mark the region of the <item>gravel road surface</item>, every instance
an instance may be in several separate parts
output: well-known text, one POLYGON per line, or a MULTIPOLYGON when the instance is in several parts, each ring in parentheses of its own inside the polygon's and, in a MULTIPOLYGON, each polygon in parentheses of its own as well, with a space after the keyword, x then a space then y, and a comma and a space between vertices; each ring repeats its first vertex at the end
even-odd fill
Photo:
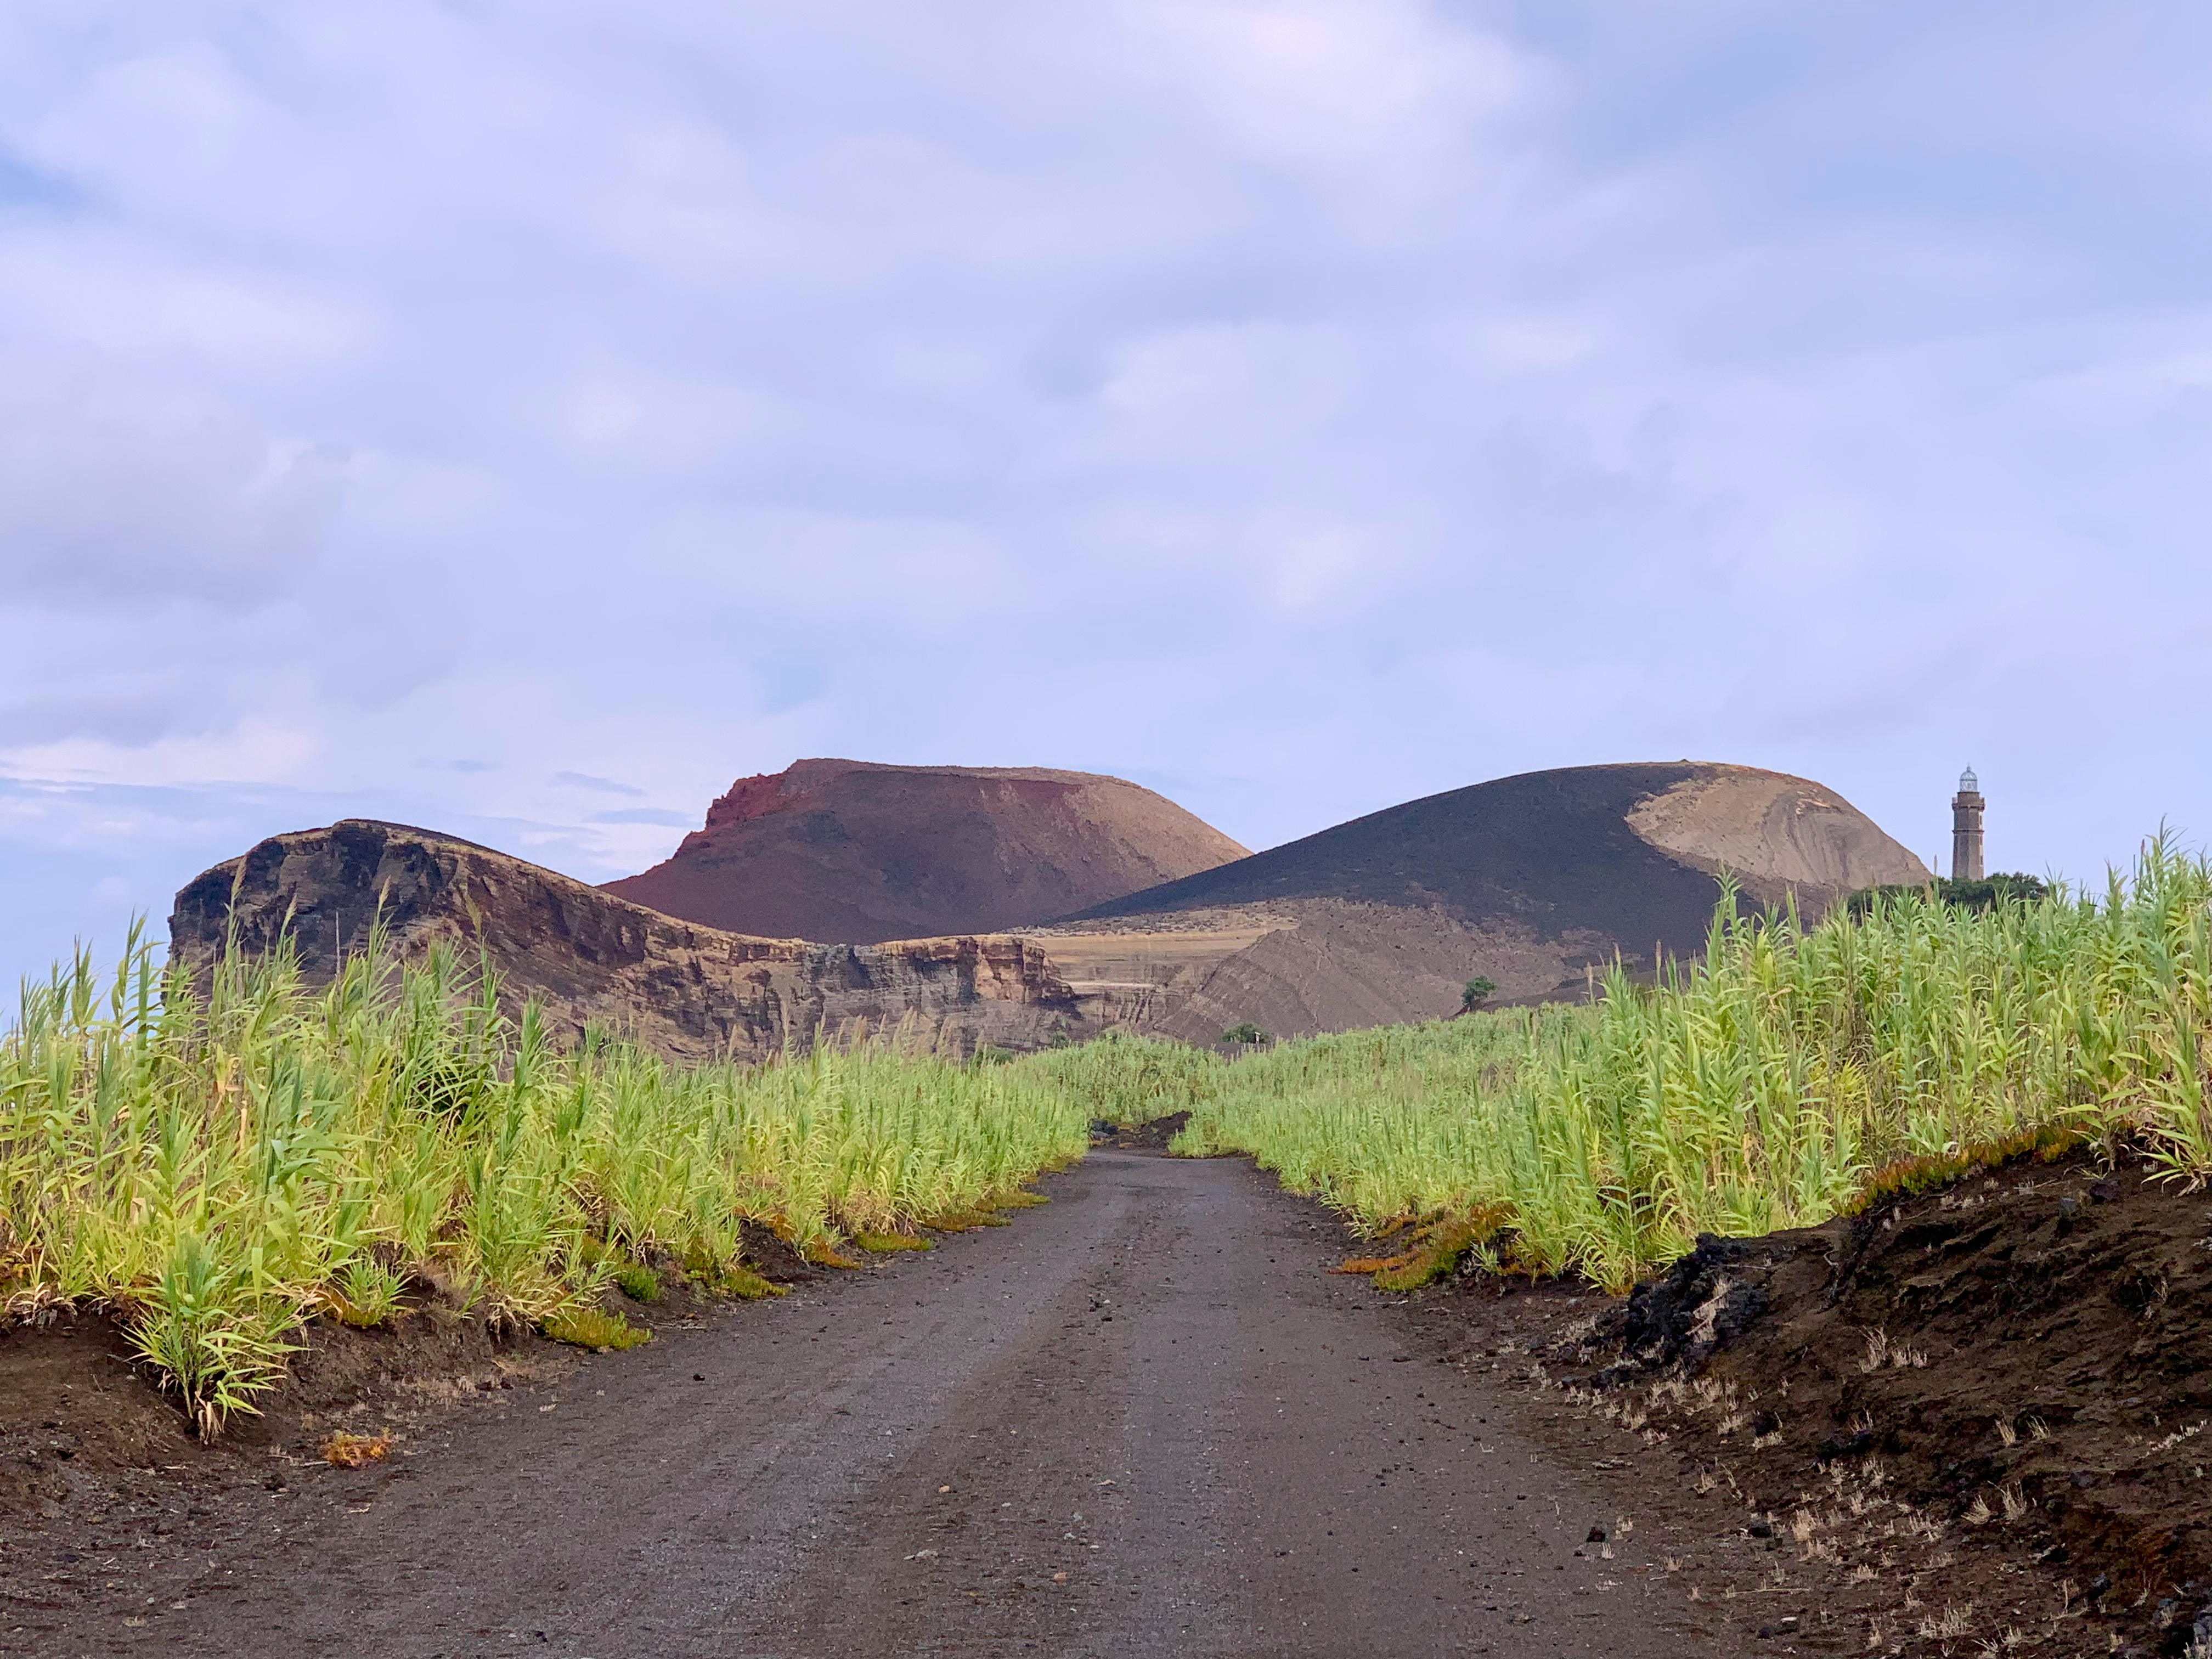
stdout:
POLYGON ((1416 1354, 1401 1321, 1365 1281, 1323 1275, 1343 1243, 1338 1229, 1241 1160, 1187 1161, 1105 1151, 1042 1184, 1054 1202, 917 1255, 726 1312, 628 1354, 592 1358, 557 1384, 454 1412, 389 1465, 303 1477, 283 1495, 246 1489, 209 1513, 204 1536, 162 1538, 106 1572, 106 1600, 81 1604, 38 1638, 48 1654, 662 1656, 1165 1656, 1404 1659, 1429 1655, 1674 1656, 1725 1653, 1616 1527, 1620 1502, 1510 1426, 1525 1399, 1416 1354))

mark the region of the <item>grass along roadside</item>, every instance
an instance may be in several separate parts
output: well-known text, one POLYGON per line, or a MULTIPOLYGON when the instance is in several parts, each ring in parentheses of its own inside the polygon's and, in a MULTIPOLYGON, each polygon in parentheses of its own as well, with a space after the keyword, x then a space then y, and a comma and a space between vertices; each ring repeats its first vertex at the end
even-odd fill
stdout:
POLYGON ((2158 842, 2101 896, 2051 893, 1975 912, 1904 893, 1803 927, 1790 915, 1741 921, 1724 900, 1702 960, 1647 991, 1614 975, 1598 1006, 1498 1012, 1285 1042, 1231 1060, 1176 1043, 1122 1036, 1003 1062, 959 1065, 878 1043, 760 1066, 681 1068, 601 1038, 559 1052, 532 1011, 505 1020, 491 985, 446 954, 404 968, 371 951, 311 991, 285 957, 224 963, 204 989, 162 975, 136 941, 108 979, 84 955, 26 993, 16 1025, 0 1039, 0 1317, 64 1303, 119 1314, 138 1352, 210 1432, 282 1377, 294 1332, 313 1316, 373 1327, 424 1293, 598 1347, 641 1334, 597 1304, 610 1285, 641 1296, 660 1258, 723 1294, 765 1291, 740 1260, 743 1224, 766 1224, 817 1263, 911 1245, 921 1228, 986 1225, 1030 1176, 1081 1155, 1091 1121, 1133 1124, 1190 1112, 1179 1151, 1246 1151, 1389 1245, 1358 1265, 1391 1289, 1422 1284, 1470 1251, 1532 1273, 1579 1272, 1613 1292, 1689 1250, 1700 1233, 1751 1236, 1826 1219, 1877 1192, 1939 1182, 2000 1153, 2132 1137, 2166 1176, 2200 1182, 2211 1172, 2212 868, 2158 842))
POLYGON ((887 1245, 939 1216, 957 1228, 1014 1199, 1023 1181, 1077 1158, 1087 1142, 1082 1109, 1048 1078, 1016 1066, 964 1066, 878 1044, 760 1066, 677 1067, 618 1042, 592 1038, 571 1053, 555 1048, 533 1010, 502 1018, 494 986, 446 953, 404 967, 371 950, 322 989, 307 989, 287 957, 224 962, 203 990, 160 971, 136 936, 112 976, 100 975, 85 953, 25 994, 17 1022, 0 1040, 0 1316, 32 1317, 58 1304, 104 1308, 120 1316, 137 1350, 209 1434, 280 1380, 301 1322, 319 1316, 373 1327, 424 1293, 592 1346, 620 1346, 643 1335, 597 1305, 604 1291, 662 1256, 723 1294, 766 1291, 740 1261, 743 1223, 763 1223, 818 1261, 850 1239, 887 1245))
POLYGON ((1841 905, 1812 927, 1789 914, 1739 920, 1732 893, 1719 906, 1704 958, 1648 990, 1613 975, 1597 1006, 1477 1013, 1443 1022, 1305 1038, 1229 1061, 1127 1042, 1049 1059, 1060 1079, 1093 1100, 1193 1112, 1178 1151, 1249 1152, 1295 1190, 1323 1198, 1375 1238, 1406 1237, 1365 1265, 1400 1289, 1449 1267, 1466 1249, 1534 1273, 1579 1272, 1613 1293, 1691 1249, 1700 1232, 1743 1237, 1820 1222, 1877 1191, 1931 1185, 1999 1157, 2130 1137, 2166 1177, 2195 1184, 2212 1173, 2212 868, 2159 839, 2100 895, 2062 890, 1975 911, 1909 893, 1881 895, 1858 915, 1841 905))

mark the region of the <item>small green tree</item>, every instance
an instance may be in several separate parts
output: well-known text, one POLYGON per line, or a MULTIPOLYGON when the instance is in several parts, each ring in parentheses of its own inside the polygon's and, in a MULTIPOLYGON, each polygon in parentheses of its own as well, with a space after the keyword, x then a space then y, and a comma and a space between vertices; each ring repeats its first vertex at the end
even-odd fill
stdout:
POLYGON ((1236 1046, 1254 1047, 1269 1041, 1268 1034, 1249 1019, 1229 1027, 1221 1035, 1221 1042, 1224 1044, 1236 1046))
POLYGON ((1476 976, 1467 981, 1463 986, 1461 1012, 1464 1013, 1476 1012, 1495 993, 1497 987, 1494 981, 1486 976, 1476 976))

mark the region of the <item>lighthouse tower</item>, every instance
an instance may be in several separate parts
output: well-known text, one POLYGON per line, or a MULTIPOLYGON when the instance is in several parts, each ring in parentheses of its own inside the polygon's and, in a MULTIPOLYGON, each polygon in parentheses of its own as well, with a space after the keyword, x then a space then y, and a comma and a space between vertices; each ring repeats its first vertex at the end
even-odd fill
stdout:
POLYGON ((1954 833, 1952 879, 1979 882, 1984 877, 1983 828, 1984 803, 1974 770, 1970 767, 1961 774, 1958 793, 1952 803, 1954 813, 1954 833))

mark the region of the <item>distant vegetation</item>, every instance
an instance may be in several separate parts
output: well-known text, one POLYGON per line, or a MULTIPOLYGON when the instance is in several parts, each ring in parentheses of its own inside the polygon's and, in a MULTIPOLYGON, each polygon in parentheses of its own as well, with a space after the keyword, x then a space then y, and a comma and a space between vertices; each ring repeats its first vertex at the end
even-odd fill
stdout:
POLYGON ((1023 1068, 1036 1071, 1078 1102, 1082 1116, 1129 1127, 1174 1115, 1212 1095, 1226 1067, 1223 1059, 1209 1049, 1167 1040, 1111 1032, 1087 1043, 1032 1056, 1017 1063, 1023 1068))
POLYGON ((1485 976, 1478 976, 1467 981, 1462 988, 1461 1012, 1465 1014, 1479 1011, 1497 990, 1496 982, 1485 976))
POLYGON ((2194 1182, 2212 1175, 2211 868, 2154 842, 2132 874, 2100 896, 2054 890, 1979 909, 1910 888, 1803 928, 1785 917, 1738 919, 1731 893, 1717 909, 1705 960, 1650 989, 1613 974, 1597 1007, 1553 1006, 1304 1039, 1184 1073, 1192 1121, 1178 1144, 1185 1151, 1245 1150, 1376 1234, 1404 1231, 1407 1246, 1383 1265, 1401 1275, 1425 1257, 1432 1267, 1470 1247, 1538 1272, 1578 1269, 1613 1291, 1691 1248, 1698 1233, 1753 1234, 1825 1219, 1879 1189, 1946 1177, 1990 1147, 2051 1148, 2075 1137, 2137 1136, 2167 1175, 2194 1182))
POLYGON ((1230 1026, 1222 1032, 1220 1041, 1226 1045, 1250 1048, 1270 1042, 1269 1034, 1254 1023, 1246 1021, 1230 1026))
POLYGON ((1936 878, 1924 886, 1884 886, 1860 890, 1850 896, 1846 902, 1852 915, 1864 916, 1879 902, 1908 896, 1933 897, 1941 902, 1974 911, 1986 911, 2002 902, 2038 903, 2048 896, 2048 885, 2042 879, 2021 873, 1997 873, 1977 881, 1936 878))
POLYGON ((601 1296, 617 1285, 629 1301, 652 1301, 662 1271, 687 1273, 710 1290, 761 1294, 769 1287, 740 1265, 741 1224, 756 1220, 819 1257, 848 1237, 884 1243, 1012 1198, 1021 1181, 1080 1154, 1086 1125, 1073 1096, 1037 1069, 825 1049, 789 1064, 680 1070, 616 1042, 557 1053, 532 1008, 515 1024, 499 1015, 492 987, 444 954, 404 971, 372 954, 355 958, 325 990, 303 990, 286 957, 222 965, 204 1000, 136 947, 106 982, 83 956, 26 994, 18 1023, 0 1042, 0 1310, 20 1317, 63 1302, 116 1311, 138 1351, 210 1431, 280 1378, 297 1328, 313 1316, 377 1325, 426 1294, 604 1348, 643 1339, 601 1296))

